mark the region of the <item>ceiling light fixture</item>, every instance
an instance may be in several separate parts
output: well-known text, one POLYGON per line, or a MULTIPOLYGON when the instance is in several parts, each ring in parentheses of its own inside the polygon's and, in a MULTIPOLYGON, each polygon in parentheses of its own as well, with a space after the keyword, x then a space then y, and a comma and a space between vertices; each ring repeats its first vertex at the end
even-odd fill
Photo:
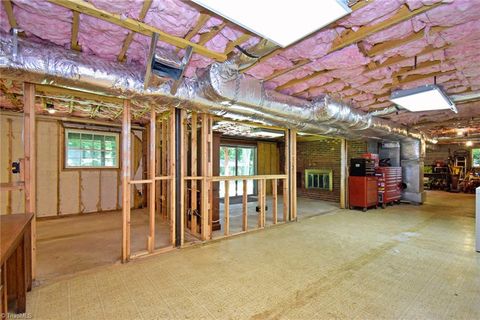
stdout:
POLYGON ((464 144, 468 147, 472 147, 473 145, 473 141, 468 141, 464 144))
POLYGON ((327 25, 337 20, 351 12, 346 0, 331 0, 313 1, 309 0, 281 1, 266 0, 262 1, 254 0, 233 1, 215 0, 194 0, 192 1, 207 9, 254 33, 263 38, 266 38, 282 47, 286 47, 309 35, 327 25))
POLYGON ((57 111, 56 110, 54 106, 54 104, 50 103, 46 103, 46 109, 49 114, 53 114, 57 111))
POLYGON ((413 112, 425 111, 442 110, 449 109, 456 113, 459 113, 455 105, 441 89, 441 88, 435 85, 426 85, 413 89, 399 90, 392 93, 389 100, 403 108, 413 112))

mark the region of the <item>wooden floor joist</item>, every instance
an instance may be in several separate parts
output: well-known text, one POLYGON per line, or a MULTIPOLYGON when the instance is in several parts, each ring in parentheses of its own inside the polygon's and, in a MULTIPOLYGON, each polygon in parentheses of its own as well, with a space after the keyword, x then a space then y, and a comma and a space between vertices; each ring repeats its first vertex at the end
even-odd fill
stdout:
POLYGON ((155 33, 159 35, 162 41, 182 49, 184 49, 191 45, 194 52, 206 57, 222 62, 226 60, 226 55, 223 53, 216 52, 196 43, 168 34, 157 28, 147 24, 131 18, 127 18, 122 15, 109 12, 98 8, 88 2, 81 0, 47 0, 50 2, 55 4, 96 18, 105 21, 109 22, 124 28, 150 37, 155 33))

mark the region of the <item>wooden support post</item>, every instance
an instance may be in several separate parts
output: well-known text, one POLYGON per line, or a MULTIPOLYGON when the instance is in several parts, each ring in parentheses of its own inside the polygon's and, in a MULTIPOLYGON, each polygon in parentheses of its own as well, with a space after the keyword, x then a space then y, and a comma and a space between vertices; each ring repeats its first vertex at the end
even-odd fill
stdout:
POLYGON ((209 208, 209 201, 208 182, 207 178, 208 174, 208 124, 208 114, 201 114, 201 173, 202 177, 201 184, 202 184, 201 189, 201 239, 206 241, 209 237, 208 214, 209 208))
POLYGON ((185 219, 186 206, 185 197, 185 181, 184 177, 186 176, 185 172, 186 168, 186 121, 186 111, 182 108, 179 113, 180 119, 180 131, 178 135, 177 135, 180 139, 179 143, 180 153, 180 159, 176 159, 180 166, 180 176, 176 183, 179 183, 180 187, 179 189, 180 193, 178 196, 180 200, 180 222, 179 220, 180 228, 180 246, 184 245, 185 219))
POLYGON ((36 271, 36 199, 36 133, 35 110, 35 85, 30 83, 24 83, 24 92, 23 96, 24 108, 24 130, 23 134, 24 144, 25 172, 24 176, 25 180, 25 209, 26 213, 33 213, 33 218, 31 224, 31 241, 32 259, 31 263, 32 267, 31 272, 33 280, 35 279, 36 271))
POLYGON ((156 107, 152 106, 150 116, 150 124, 149 163, 148 170, 149 168, 149 177, 152 181, 150 185, 149 202, 149 231, 148 246, 148 250, 151 254, 154 250, 155 246, 155 219, 156 191, 156 184, 155 180, 156 172, 155 168, 156 150, 156 113, 155 108, 156 107))
POLYGON ((341 141, 341 157, 340 178, 340 208, 344 209, 347 208, 347 190, 346 186, 347 182, 347 143, 346 139, 342 138, 341 141))
MULTIPOLYGON (((196 112, 192 112, 191 119, 191 176, 196 177, 197 175, 197 121, 198 117, 196 112)), ((197 233, 197 218, 196 214, 197 208, 197 180, 193 179, 191 182, 191 214, 192 212, 191 221, 191 232, 195 234, 197 233)))
POLYGON ((297 219, 297 189, 296 166, 296 134, 297 136, 296 130, 290 130, 290 183, 290 192, 291 220, 293 221, 297 219))
POLYGON ((263 229, 264 225, 264 217, 265 211, 264 196, 263 197, 265 190, 264 180, 260 179, 258 182, 258 203, 260 210, 259 209, 258 220, 258 227, 263 229))
POLYGON ((290 212, 289 198, 290 196, 289 190, 290 180, 290 150, 289 137, 290 135, 289 130, 285 130, 284 139, 285 146, 284 155, 285 161, 284 166, 284 170, 286 177, 283 181, 283 222, 287 222, 290 216, 289 212, 290 212))
POLYGON ((131 125, 130 100, 124 100, 123 108, 122 129, 122 202, 122 241, 122 262, 127 262, 130 258, 130 223, 131 189, 130 180, 131 160, 130 156, 131 146, 131 125))
POLYGON ((227 236, 229 235, 229 224, 230 220, 229 213, 229 191, 230 181, 226 180, 223 182, 225 183, 224 188, 225 192, 224 201, 224 235, 227 236))
MULTIPOLYGON (((168 152, 168 141, 167 137, 168 127, 168 120, 163 118, 162 123, 162 127, 161 138, 162 142, 161 149, 161 158, 162 156, 161 165, 161 176, 165 176, 169 175, 168 168, 168 162, 167 158, 168 152)), ((167 212, 168 210, 167 202, 168 186, 169 182, 166 180, 162 180, 161 185, 161 196, 162 212, 162 216, 166 221, 169 216, 167 212)))
MULTIPOLYGON (((208 115, 207 127, 208 135, 208 163, 207 172, 209 178, 213 176, 213 115, 208 115)), ((209 220, 208 218, 209 226, 209 236, 211 240, 213 236, 213 186, 211 181, 208 181, 208 186, 209 194, 208 192, 209 210, 209 220)))
POLYGON ((175 107, 170 107, 169 126, 169 151, 168 158, 170 181, 170 189, 168 193, 169 203, 170 229, 171 245, 175 246, 176 235, 175 233, 176 219, 175 215, 176 211, 176 182, 174 177, 176 168, 175 145, 175 135, 176 131, 175 124, 175 107))
POLYGON ((243 180, 243 186, 242 205, 242 229, 243 231, 247 231, 248 229, 248 195, 247 184, 247 180, 243 180))
POLYGON ((277 201, 277 179, 272 179, 272 206, 273 220, 273 224, 277 224, 277 218, 278 220, 277 213, 278 208, 277 201))

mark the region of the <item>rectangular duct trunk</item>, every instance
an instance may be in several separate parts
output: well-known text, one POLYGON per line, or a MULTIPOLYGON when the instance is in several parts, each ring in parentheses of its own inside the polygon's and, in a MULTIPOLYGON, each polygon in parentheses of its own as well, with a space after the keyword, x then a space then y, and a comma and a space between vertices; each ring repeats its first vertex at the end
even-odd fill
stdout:
POLYGON ((426 199, 426 194, 423 187, 424 167, 424 154, 425 156, 424 144, 419 140, 409 139, 401 142, 400 149, 401 165, 402 169, 403 181, 406 185, 406 187, 402 193, 402 199, 415 203, 420 204, 424 203, 426 199))

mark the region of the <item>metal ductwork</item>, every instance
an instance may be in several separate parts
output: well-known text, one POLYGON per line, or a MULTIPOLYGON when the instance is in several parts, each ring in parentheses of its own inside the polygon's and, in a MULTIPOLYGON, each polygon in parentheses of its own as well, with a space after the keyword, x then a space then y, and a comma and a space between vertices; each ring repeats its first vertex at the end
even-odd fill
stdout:
MULTIPOLYGON (((362 137, 384 139, 401 139, 407 137, 424 140, 426 138, 420 131, 410 130, 405 127, 355 110, 346 104, 334 100, 327 96, 312 102, 285 95, 274 91, 267 91, 261 82, 239 73, 238 67, 249 63, 247 58, 236 55, 223 64, 213 63, 204 74, 194 79, 185 79, 174 96, 170 92, 172 82, 167 82, 155 87, 144 88, 143 66, 127 66, 90 55, 70 51, 46 43, 29 41, 20 38, 15 46, 15 38, 5 33, 0 33, 0 69, 3 77, 29 82, 74 88, 100 94, 111 94, 130 99, 139 104, 148 105, 168 104, 209 113, 236 120, 245 120, 264 124, 289 128, 315 134, 325 134, 350 138, 358 138, 362 137)), ((272 49, 267 43, 254 47, 263 53, 272 49)), ((249 55, 258 54, 253 49, 249 55)))

